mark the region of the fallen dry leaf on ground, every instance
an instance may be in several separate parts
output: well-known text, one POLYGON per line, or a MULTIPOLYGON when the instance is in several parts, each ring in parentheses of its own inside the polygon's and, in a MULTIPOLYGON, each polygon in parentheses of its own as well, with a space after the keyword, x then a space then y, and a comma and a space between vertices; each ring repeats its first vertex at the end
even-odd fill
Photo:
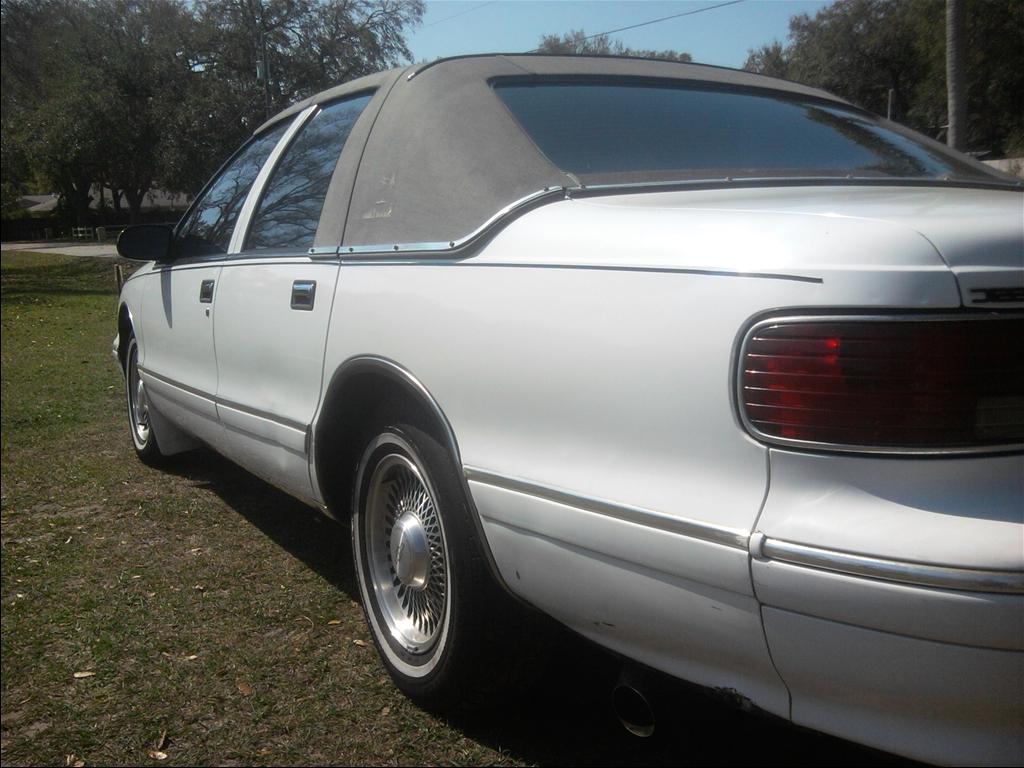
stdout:
POLYGON ((166 760, 168 756, 165 752, 158 750, 151 750, 147 753, 149 757, 155 760, 161 761, 166 760))
POLYGON ((96 675, 95 671, 77 671, 72 674, 75 679, 82 679, 91 677, 96 675))
POLYGON ((366 647, 366 642, 360 639, 354 639, 353 642, 356 645, 360 647, 366 647))
POLYGON ((339 619, 332 619, 327 622, 327 625, 331 626, 332 625, 337 625, 341 624, 341 620, 339 619))
POLYGON ((238 691, 244 696, 249 696, 253 694, 253 689, 251 685, 245 682, 238 682, 237 687, 238 691))

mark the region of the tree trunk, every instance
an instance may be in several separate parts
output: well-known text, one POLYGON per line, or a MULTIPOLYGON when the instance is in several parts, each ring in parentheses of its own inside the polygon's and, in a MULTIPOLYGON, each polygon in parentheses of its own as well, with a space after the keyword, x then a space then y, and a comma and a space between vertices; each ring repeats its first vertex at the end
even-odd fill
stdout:
POLYGON ((946 65, 948 112, 947 144, 954 149, 965 149, 967 139, 965 65, 965 30, 966 10, 964 0, 946 0, 946 65))
POLYGON ((73 213, 76 226, 88 226, 90 219, 89 203, 91 202, 91 180, 80 177, 71 177, 66 180, 65 188, 61 190, 68 200, 68 206, 73 213))
POLYGON ((112 187, 111 186, 112 203, 115 219, 116 222, 120 222, 122 211, 122 190, 112 187))
POLYGON ((148 187, 141 189, 130 187, 124 189, 124 194, 129 206, 129 223, 134 224, 138 223, 141 212, 141 206, 145 195, 148 190, 148 187))

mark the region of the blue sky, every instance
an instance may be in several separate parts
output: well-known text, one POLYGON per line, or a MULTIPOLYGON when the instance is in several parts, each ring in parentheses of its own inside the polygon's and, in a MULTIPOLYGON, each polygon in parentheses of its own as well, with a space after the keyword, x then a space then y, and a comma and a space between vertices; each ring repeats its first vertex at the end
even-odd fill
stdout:
MULTIPOLYGON (((415 61, 432 60, 439 57, 490 51, 525 51, 535 48, 543 34, 561 34, 581 27, 588 35, 719 4, 722 0, 428 0, 422 25, 407 37, 415 61)), ((745 0, 735 4, 611 35, 631 48, 688 51, 697 62, 736 67, 743 66, 748 50, 777 39, 785 42, 790 17, 799 13, 812 14, 830 4, 831 0, 745 0)))

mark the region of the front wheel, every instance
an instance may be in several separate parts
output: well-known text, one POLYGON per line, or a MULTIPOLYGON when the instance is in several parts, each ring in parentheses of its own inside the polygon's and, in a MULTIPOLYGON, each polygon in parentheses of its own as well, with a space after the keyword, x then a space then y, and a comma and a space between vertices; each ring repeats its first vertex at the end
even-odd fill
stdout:
POLYGON ((125 361, 126 400, 130 433, 136 454, 146 464, 158 464, 164 459, 151 423, 149 403, 144 383, 138 369, 138 346, 136 338, 133 333, 129 338, 125 361))
POLYGON ((358 468, 353 509, 352 541, 355 565, 365 614, 377 649, 392 678, 403 692, 427 706, 443 709, 458 705, 478 705, 504 676, 508 663, 494 659, 501 641, 496 641, 500 609, 509 601, 493 581, 484 562, 469 508, 454 463, 446 450, 430 434, 409 423, 393 419, 371 431, 358 468))

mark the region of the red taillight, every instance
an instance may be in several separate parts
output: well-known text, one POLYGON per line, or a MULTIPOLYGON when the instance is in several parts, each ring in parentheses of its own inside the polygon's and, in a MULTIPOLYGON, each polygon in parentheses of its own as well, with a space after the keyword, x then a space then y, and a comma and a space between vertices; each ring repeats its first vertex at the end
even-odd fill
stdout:
POLYGON ((866 319, 781 319, 758 323, 748 334, 740 360, 739 401, 746 423, 754 434, 769 441, 811 443, 836 447, 920 450, 995 447, 1024 443, 1024 318, 872 320, 866 319))

